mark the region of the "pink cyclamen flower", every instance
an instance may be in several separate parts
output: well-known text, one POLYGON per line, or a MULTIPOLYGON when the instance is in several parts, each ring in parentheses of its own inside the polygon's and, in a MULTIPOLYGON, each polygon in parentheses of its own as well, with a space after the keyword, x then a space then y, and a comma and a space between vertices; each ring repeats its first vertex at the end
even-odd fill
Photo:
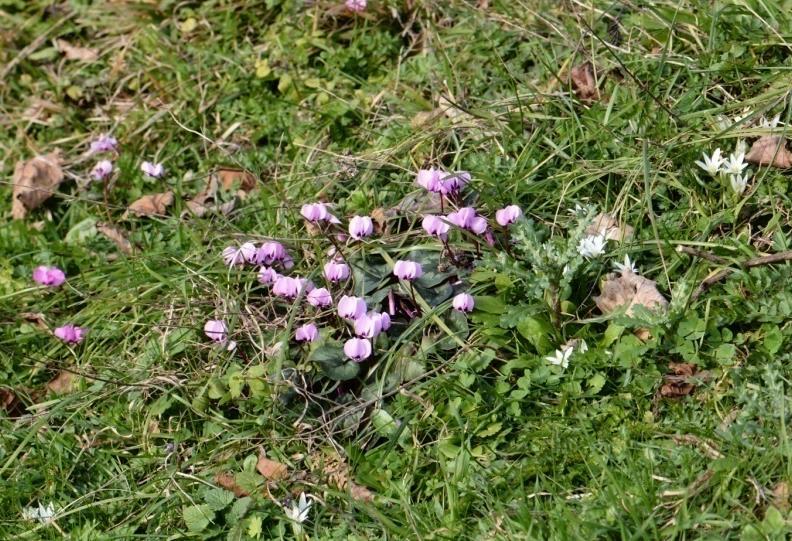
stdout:
POLYGON ((416 176, 416 183, 428 191, 437 193, 441 192, 442 186, 442 171, 434 168, 424 169, 419 170, 416 176))
POLYGON ((337 282, 345 280, 349 278, 350 272, 349 266, 344 263, 340 263, 331 261, 324 265, 324 276, 331 282, 337 282))
POLYGON ((488 225, 487 221, 484 217, 477 216, 471 220, 469 230, 478 235, 484 234, 488 230, 488 225))
POLYGON ((314 223, 325 221, 336 224, 341 222, 327 210, 327 206, 323 203, 313 203, 311 204, 306 204, 301 207, 301 215, 307 220, 314 223))
POLYGON ((362 12, 366 9, 367 5, 367 0, 346 0, 345 4, 348 9, 353 12, 357 13, 362 12))
POLYGON ((418 262, 404 260, 400 260, 395 263, 393 270, 393 274, 400 279, 411 281, 420 278, 423 273, 422 267, 418 262))
POLYGON ((309 323, 302 326, 296 329, 295 336, 296 341, 313 342, 318 338, 319 334, 318 328, 315 324, 309 323))
POLYGON ((496 221, 501 227, 506 227, 516 222, 522 215, 522 211, 518 205, 510 205, 496 211, 496 221))
POLYGON ((349 233, 352 238, 358 240, 373 234, 373 222, 371 218, 367 216, 355 216, 350 220, 349 227, 349 233))
POLYGON ((332 297, 330 291, 325 288, 316 288, 309 292, 306 297, 309 304, 315 307, 326 307, 332 305, 332 297))
POLYGON ((470 207, 463 207, 455 212, 449 213, 447 217, 446 216, 447 221, 463 229, 469 229, 476 216, 476 212, 474 208, 470 207))
POLYGON ((355 334, 361 337, 370 338, 374 338, 382 332, 387 330, 390 326, 390 317, 386 312, 378 313, 373 311, 356 319, 354 323, 355 334))
POLYGON ((54 334, 56 337, 69 344, 76 344, 82 341, 87 331, 87 329, 76 326, 72 324, 68 324, 54 329, 54 334))
POLYGON ((90 153, 97 153, 116 150, 118 144, 117 139, 111 136, 106 134, 102 134, 95 140, 91 142, 90 147, 90 153))
POLYGON ((56 267, 38 266, 33 270, 33 280, 41 285, 52 287, 57 287, 63 284, 66 278, 64 272, 60 269, 56 267))
POLYGON ((224 343, 227 338, 227 326, 223 320, 208 320, 204 326, 204 331, 207 337, 216 342, 224 343))
POLYGON ((160 178, 164 173, 164 166, 160 163, 155 163, 144 161, 141 165, 141 171, 145 174, 150 177, 156 178, 160 178))
POLYGON ((289 298, 296 298, 304 289, 307 293, 314 289, 314 287, 312 283, 303 278, 296 278, 284 276, 280 276, 274 283, 272 290, 272 293, 278 296, 289 298))
POLYGON ((275 282, 281 276, 273 268, 264 266, 259 270, 258 277, 258 281, 263 284, 271 284, 275 282))
POLYGON ((470 294, 466 293, 460 293, 455 296, 452 302, 453 308, 461 312, 469 312, 473 310, 475 303, 474 298, 470 294))
POLYGON ((359 297, 343 295, 338 304, 338 313, 343 318, 351 320, 355 320, 366 314, 367 308, 365 300, 359 297))
POLYGON ((447 174, 441 179, 440 186, 440 192, 444 195, 453 194, 458 192, 470 181, 471 177, 470 173, 465 171, 459 171, 459 172, 447 174))
POLYGON ((422 227, 428 234, 442 239, 446 238, 450 227, 448 223, 443 219, 437 216, 431 215, 425 215, 422 221, 422 227))
POLYGON ((276 241, 269 241, 262 244, 258 249, 256 253, 256 260, 259 264, 270 265, 279 261, 284 262, 291 259, 285 247, 280 243, 276 241))
POLYGON ((346 341, 344 345, 344 353, 351 359, 357 362, 360 362, 368 358, 372 352, 371 342, 367 339, 353 338, 346 341))
POLYGON ((255 262, 257 251, 255 246, 252 242, 247 242, 238 247, 230 246, 225 248, 222 253, 226 265, 231 266, 241 266, 247 263, 251 263, 255 262))
POLYGON ((108 177, 112 173, 113 169, 113 164, 108 160, 102 160, 97 163, 94 167, 91 172, 91 176, 96 180, 102 180, 108 177))

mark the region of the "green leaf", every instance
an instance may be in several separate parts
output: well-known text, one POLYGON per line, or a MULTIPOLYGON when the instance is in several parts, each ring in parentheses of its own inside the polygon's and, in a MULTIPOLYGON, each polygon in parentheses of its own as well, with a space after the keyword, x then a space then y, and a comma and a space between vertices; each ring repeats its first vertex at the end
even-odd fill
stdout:
POLYGON ((97 235, 96 223, 96 219, 92 217, 83 220, 74 225, 66 234, 64 240, 68 244, 79 244, 83 243, 88 239, 97 235))
POLYGON ((548 336, 552 336, 553 329, 550 323, 544 319, 536 317, 527 317, 520 321, 516 327, 517 331, 533 345, 539 354, 544 354, 553 349, 548 336))
POLYGON ((235 501, 231 508, 226 515, 226 522, 231 523, 237 522, 245 516, 252 503, 252 498, 245 496, 235 501))
POLYGON ((211 522, 216 515, 209 505, 203 504, 199 505, 187 506, 183 507, 183 519, 188 530, 195 533, 203 531, 211 522))
POLYGON ((203 497, 204 502, 214 511, 220 511, 229 505, 234 499, 234 494, 227 490, 219 488, 213 488, 206 491, 203 497))
POLYGON ((241 396, 243 388, 244 388, 245 380, 243 373, 240 371, 235 371, 228 375, 228 385, 229 393, 232 398, 237 398, 241 396))
POLYGON ((416 282, 415 288, 416 292, 432 307, 435 307, 449 299, 453 294, 453 289, 451 285, 446 282, 432 288, 426 288, 420 287, 416 282))
POLYGON ((597 395, 604 386, 607 380, 602 373, 597 373, 587 381, 588 395, 597 395))
POLYGON ((247 533, 249 537, 255 538, 259 538, 262 532, 262 526, 263 522, 260 515, 256 515, 248 518, 248 528, 247 533))
POLYGON ((310 361, 319 363, 323 373, 333 380, 340 381, 344 381, 352 379, 357 376, 360 370, 360 366, 356 363, 345 356, 343 348, 339 342, 333 341, 329 341, 312 350, 308 358, 310 361))
POLYGON ((489 296, 477 296, 474 298, 475 302, 475 309, 487 313, 501 315, 506 309, 506 305, 499 297, 489 296))

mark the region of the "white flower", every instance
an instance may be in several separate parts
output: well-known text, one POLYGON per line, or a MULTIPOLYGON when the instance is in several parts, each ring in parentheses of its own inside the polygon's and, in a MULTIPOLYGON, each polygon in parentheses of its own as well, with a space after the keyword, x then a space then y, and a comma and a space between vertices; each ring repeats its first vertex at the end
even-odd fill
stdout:
POLYGON ((745 152, 736 152, 731 154, 723 163, 722 171, 727 174, 734 175, 740 175, 748 165, 745 161, 745 152))
POLYGON ((749 179, 749 175, 747 172, 745 175, 735 174, 730 175, 730 183, 732 188, 736 194, 741 195, 745 190, 749 179))
POLYGON ((606 242, 605 235, 591 235, 581 239, 577 249, 580 255, 586 258, 592 258, 600 256, 605 252, 606 242))
POLYGON ((42 522, 49 522, 55 515, 55 510, 53 504, 49 503, 46 507, 39 503, 38 507, 28 507, 23 509, 22 512, 23 518, 31 521, 36 520, 42 522))
POLYGON ((772 119, 769 120, 763 116, 760 121, 760 127, 768 129, 773 129, 777 127, 780 123, 780 113, 775 115, 772 119))
POLYGON ((636 267, 634 262, 631 261, 629 255, 625 255, 624 262, 622 263, 615 262, 614 265, 615 270, 622 274, 628 271, 638 275, 638 271, 636 267))
POLYGON ((555 351, 554 355, 546 356, 545 359, 552 364, 560 366, 563 368, 567 368, 572 354, 575 349, 571 346, 567 346, 560 350, 555 351))
POLYGON ((748 150, 748 146, 746 142, 744 140, 740 139, 736 142, 735 149, 735 153, 740 154, 746 154, 748 150))
POLYGON ((582 206, 578 203, 576 203, 574 209, 569 209, 568 212, 573 215, 577 215, 585 213, 586 209, 586 208, 582 206))
POLYGON ((307 520, 312 502, 307 500, 304 492, 302 492, 298 501, 292 501, 291 507, 284 507, 284 512, 289 519, 301 524, 307 520))
POLYGON ((586 342, 586 341, 581 339, 578 348, 579 353, 584 353, 588 351, 588 346, 586 342))
POLYGON ((702 153, 703 161, 697 161, 694 163, 712 176, 717 175, 721 168, 725 160, 722 156, 722 152, 720 148, 716 148, 711 157, 707 156, 706 153, 702 153))

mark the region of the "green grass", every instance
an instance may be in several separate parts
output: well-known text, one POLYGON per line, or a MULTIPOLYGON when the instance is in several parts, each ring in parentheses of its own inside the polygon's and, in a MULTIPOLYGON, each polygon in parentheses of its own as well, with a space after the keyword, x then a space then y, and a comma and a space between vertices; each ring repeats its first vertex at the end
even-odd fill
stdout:
MULTIPOLYGON (((791 121, 792 1, 781 0, 609 2, 603 1, 491 0, 485 9, 472 2, 370 0, 366 15, 350 17, 334 1, 64 2, 0 0, 0 389, 14 392, 21 404, 19 411, 0 413, 0 536, 4 539, 291 539, 297 536, 279 505, 303 491, 317 498, 303 534, 315 539, 783 539, 792 531, 789 499, 773 494, 792 482, 788 425, 792 304, 789 263, 740 270, 739 261, 790 249, 789 170, 751 166, 755 176, 742 197, 692 164, 703 153, 767 134, 760 117, 791 121), (220 261, 221 248, 237 240, 278 238, 288 245, 305 276, 325 260, 326 241, 310 235, 299 215, 300 204, 320 199, 335 202, 340 217, 392 208, 409 194, 421 198, 413 172, 430 163, 473 173, 466 196, 487 212, 517 202, 535 226, 516 231, 513 257, 487 250, 475 268, 460 275, 481 300, 461 349, 430 314, 417 320, 383 349, 367 378, 338 385, 292 348, 273 349, 305 315, 272 301, 250 272, 229 271, 220 261), (593 303, 603 275, 627 253, 672 305, 663 317, 603 318, 593 303), (562 292, 561 312, 552 311, 553 277, 576 246, 576 203, 613 214, 636 230, 630 243, 611 243, 603 261, 583 262, 562 292), (59 148, 67 177, 56 196, 23 220, 10 220, 11 178, 15 162, 59 148), (258 188, 228 215, 182 216, 185 204, 220 167, 244 168, 257 176, 258 188), (121 142, 114 187, 105 194, 99 183, 78 189, 96 160, 84 154, 92 137, 111 131, 121 142), (690 362, 705 374, 691 396, 675 400, 659 396, 670 362, 690 362), (121 219, 125 207, 142 195, 167 189, 177 196, 166 217, 121 219), (569 68, 589 60, 596 66, 603 100, 583 104, 568 85, 569 68), (738 270, 695 300, 690 293, 720 264, 680 254, 679 245, 719 254, 738 270), (50 329, 70 321, 91 329, 84 343, 69 348, 22 316, 41 312, 50 329), (201 330, 206 319, 225 317, 239 346, 234 354, 211 347, 201 330), (328 477, 327 461, 345 460, 352 480, 375 494, 372 502, 359 501, 328 477), (561 371, 542 359, 570 338, 586 338, 590 350, 561 371), (39 264, 59 265, 70 279, 57 291, 35 288, 29 276, 39 264), (288 478, 267 488, 254 468, 259 452, 290 467, 288 478), (117 224, 140 250, 127 256, 91 227, 97 221, 117 224), (53 40, 99 49, 99 60, 89 63, 64 60, 53 40), (248 499, 215 490, 217 472, 231 472, 255 494, 248 499), (80 376, 70 393, 46 393, 45 385, 64 369, 80 376), (58 512, 52 524, 23 520, 23 508, 52 503, 58 512), (156 158, 169 170, 162 181, 143 178, 138 164, 156 158), (399 421, 398 429, 372 421, 381 411, 399 421), (653 338, 642 343, 630 331, 648 327, 653 338), (454 114, 427 114, 450 102, 454 114), (188 529, 187 517, 213 518, 188 529), (718 121, 748 113, 741 123, 718 121)), ((366 249, 396 258, 415 246, 437 253, 439 245, 408 225, 420 217, 410 214, 366 249)), ((453 237, 462 254, 477 254, 470 239, 453 237)), ((431 313, 449 325, 444 304, 431 313)))

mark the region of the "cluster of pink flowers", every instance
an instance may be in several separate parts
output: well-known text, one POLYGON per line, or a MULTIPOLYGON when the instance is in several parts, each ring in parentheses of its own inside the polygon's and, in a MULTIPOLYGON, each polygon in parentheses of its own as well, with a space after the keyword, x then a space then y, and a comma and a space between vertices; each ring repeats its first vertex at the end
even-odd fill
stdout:
POLYGON ((367 0, 346 0, 345 5, 347 9, 355 13, 363 12, 367 6, 367 0))
MULTIPOLYGON (((90 144, 89 155, 97 154, 109 152, 116 154, 118 147, 118 142, 116 138, 107 134, 102 134, 90 144)), ((92 169, 90 174, 94 180, 101 181, 109 177, 115 168, 111 160, 104 159, 97 162, 92 169)), ((163 164, 155 162, 143 161, 140 167, 141 171, 147 176, 153 178, 160 178, 164 175, 165 171, 163 164)))
MULTIPOLYGON (((60 287, 66 280, 66 276, 63 270, 54 266, 39 266, 34 269, 32 276, 33 281, 41 285, 49 287, 60 287)), ((87 332, 87 329, 71 324, 55 328, 53 332, 54 336, 69 344, 76 344, 82 341, 87 332)))

